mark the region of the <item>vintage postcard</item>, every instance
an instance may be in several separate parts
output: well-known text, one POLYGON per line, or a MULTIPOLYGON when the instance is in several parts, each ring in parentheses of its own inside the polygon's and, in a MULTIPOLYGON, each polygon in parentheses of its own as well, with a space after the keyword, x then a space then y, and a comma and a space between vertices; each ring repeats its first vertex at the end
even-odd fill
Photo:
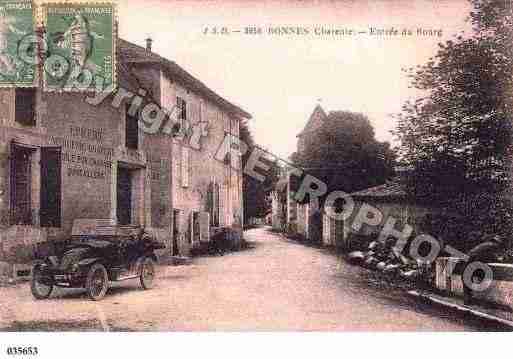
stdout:
POLYGON ((115 85, 116 75, 116 53, 115 4, 106 2, 69 2, 65 3, 48 3, 43 6, 43 14, 45 33, 45 44, 48 55, 44 65, 44 85, 46 90, 61 90, 94 91, 96 83, 101 82, 104 87, 115 85))
POLYGON ((34 86, 36 78, 35 47, 29 48, 25 47, 24 56, 20 53, 20 48, 22 48, 28 37, 34 35, 35 25, 35 11, 32 1, 27 0, 0 1, 0 87, 15 87, 34 86))
MULTIPOLYGON (((0 88, 0 332, 34 332, 50 341, 31 341, 18 336, 2 340, 0 355, 35 357, 52 354, 50 332, 151 332, 157 347, 174 343, 176 332, 403 332, 512 331, 513 327, 512 145, 513 75, 513 17, 511 0, 363 0, 327 1, 157 0, 30 2, 9 0, 0 3, 0 65, 7 87, 0 88), (43 16, 35 24, 36 67, 25 67, 15 49, 28 49, 22 37, 32 30, 33 9, 43 16), (29 89, 33 75, 45 80, 29 89)), ((130 358, 147 346, 128 339, 120 345, 130 358)), ((101 347, 92 344, 76 355, 96 356, 101 347)), ((372 345, 365 339, 361 347, 376 351, 388 343, 372 345)), ((194 342, 184 348, 210 350, 194 342)), ((98 340, 116 340, 114 335, 97 335, 98 340)))

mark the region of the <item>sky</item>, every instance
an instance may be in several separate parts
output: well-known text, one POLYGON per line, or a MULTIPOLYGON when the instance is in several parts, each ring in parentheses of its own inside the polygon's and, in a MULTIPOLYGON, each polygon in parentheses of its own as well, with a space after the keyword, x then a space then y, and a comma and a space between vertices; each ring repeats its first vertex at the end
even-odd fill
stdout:
POLYGON ((426 63, 436 52, 438 43, 452 38, 463 31, 470 32, 470 27, 466 20, 470 10, 467 0, 441 0, 275 1, 208 1, 119 0, 118 5, 119 33, 122 38, 143 46, 148 35, 153 39, 153 51, 174 61, 219 94, 252 114, 250 127, 256 142, 278 156, 286 158, 295 151, 298 135, 318 102, 327 112, 337 110, 360 112, 368 116, 375 129, 377 140, 394 142, 390 131, 396 124, 391 114, 400 112, 402 103, 420 94, 409 87, 409 80, 401 70, 426 63), (309 29, 309 35, 271 35, 266 32, 269 27, 299 27, 309 29), (346 29, 364 33, 356 35, 320 36, 313 33, 315 27, 346 29), (371 29, 398 30, 398 35, 371 35, 371 29), (259 35, 244 34, 245 27, 261 27, 265 34, 259 35), (442 36, 417 34, 419 28, 425 30, 441 30, 442 36), (229 34, 211 34, 214 28, 228 28, 229 34), (412 35, 402 36, 402 29, 412 30, 412 35), (211 33, 205 34, 206 27, 211 33))

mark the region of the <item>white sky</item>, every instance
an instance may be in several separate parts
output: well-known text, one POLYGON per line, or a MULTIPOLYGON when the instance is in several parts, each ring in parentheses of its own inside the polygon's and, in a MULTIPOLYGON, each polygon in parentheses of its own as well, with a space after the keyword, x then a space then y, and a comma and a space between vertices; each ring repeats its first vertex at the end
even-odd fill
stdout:
POLYGON ((279 156, 289 156, 296 149, 296 135, 300 132, 320 98, 325 111, 346 110, 366 113, 374 125, 378 139, 392 141, 390 131, 395 125, 389 114, 399 112, 404 101, 415 94, 408 86, 408 80, 400 69, 425 63, 436 51, 437 43, 470 28, 465 21, 471 8, 466 0, 415 0, 301 1, 207 1, 119 0, 119 32, 121 37, 143 46, 146 36, 154 38, 153 51, 176 62, 219 94, 253 114, 251 128, 257 142, 279 156), (325 38, 314 36, 255 36, 233 33, 229 35, 205 35, 201 32, 205 26, 225 26, 231 29, 241 30, 250 25, 262 26, 317 26, 345 28, 368 31, 369 27, 404 29, 442 29, 444 37, 374 37, 367 35, 325 38))

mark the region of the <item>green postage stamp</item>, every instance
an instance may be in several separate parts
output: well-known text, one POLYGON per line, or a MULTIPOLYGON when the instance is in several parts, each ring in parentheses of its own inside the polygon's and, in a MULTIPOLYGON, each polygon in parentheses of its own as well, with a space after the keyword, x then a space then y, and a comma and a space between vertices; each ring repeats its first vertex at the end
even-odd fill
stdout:
POLYGON ((116 85, 116 42, 115 19, 115 4, 106 2, 90 3, 75 2, 77 3, 51 3, 43 5, 43 12, 46 35, 47 55, 44 66, 44 82, 45 90, 91 91, 98 87, 106 88, 111 85, 116 85))
MULTIPOLYGON (((35 61, 23 61, 24 57, 19 55, 19 47, 25 37, 34 35, 34 22, 35 14, 32 1, 26 0, 0 0, 0 87, 13 87, 34 86, 36 77, 36 68, 35 61)), ((32 56, 35 56, 35 49, 32 49, 32 56)))

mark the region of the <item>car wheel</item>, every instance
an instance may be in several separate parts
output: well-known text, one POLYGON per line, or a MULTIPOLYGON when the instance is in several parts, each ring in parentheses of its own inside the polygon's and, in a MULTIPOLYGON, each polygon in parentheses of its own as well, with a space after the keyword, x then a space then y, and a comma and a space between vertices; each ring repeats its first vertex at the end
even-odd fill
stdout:
POLYGON ((150 289, 154 286, 155 274, 156 273, 155 268, 155 263, 153 259, 149 257, 147 257, 143 260, 142 265, 140 277, 140 282, 143 289, 150 289))
POLYGON ((88 272, 86 282, 86 287, 87 293, 90 299, 97 301, 102 299, 105 295, 108 289, 108 276, 106 268, 101 264, 97 263, 97 264, 92 265, 88 272))
POLYGON ((40 300, 49 298, 53 290, 53 284, 49 283, 44 283, 42 270, 40 264, 36 264, 33 268, 32 272, 31 285, 31 291, 34 298, 40 300))

